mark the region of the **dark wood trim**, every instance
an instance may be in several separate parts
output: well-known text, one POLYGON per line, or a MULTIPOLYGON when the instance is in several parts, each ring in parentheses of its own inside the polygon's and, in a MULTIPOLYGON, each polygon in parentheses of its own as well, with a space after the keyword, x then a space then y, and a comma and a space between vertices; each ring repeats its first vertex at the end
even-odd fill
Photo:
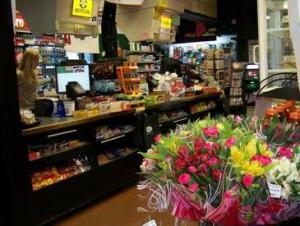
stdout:
POLYGON ((11 5, 11 1, 2 1, 0 17, 1 24, 0 47, 0 68, 1 72, 0 81, 0 94, 1 98, 0 113, 0 169, 0 225, 19 226, 29 226, 30 222, 26 199, 27 195, 27 188, 28 180, 26 170, 26 152, 22 148, 20 140, 21 136, 21 132, 19 122, 19 113, 17 90, 16 69, 13 36, 13 29, 11 5))

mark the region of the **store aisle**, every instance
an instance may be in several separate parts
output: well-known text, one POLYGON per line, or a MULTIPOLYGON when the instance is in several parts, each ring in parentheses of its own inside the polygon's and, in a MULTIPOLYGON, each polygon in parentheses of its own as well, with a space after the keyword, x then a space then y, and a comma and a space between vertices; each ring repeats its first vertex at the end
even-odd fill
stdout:
MULTIPOLYGON (((133 186, 114 194, 108 198, 101 200, 97 203, 81 211, 79 211, 55 224, 52 226, 141 226, 146 222, 149 217, 156 220, 158 226, 174 226, 174 219, 168 214, 159 214, 137 213, 137 207, 138 201, 136 188, 137 187, 133 186)), ((195 226, 198 224, 185 222, 179 226, 195 226)))

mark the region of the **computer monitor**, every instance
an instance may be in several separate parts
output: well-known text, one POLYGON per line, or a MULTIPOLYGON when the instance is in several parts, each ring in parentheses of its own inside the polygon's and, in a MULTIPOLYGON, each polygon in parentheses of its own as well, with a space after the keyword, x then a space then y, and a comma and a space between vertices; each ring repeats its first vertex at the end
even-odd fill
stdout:
POLYGON ((90 91, 91 87, 90 83, 89 66, 87 65, 75 65, 71 66, 56 66, 56 78, 57 92, 60 93, 66 93, 66 85, 70 82, 77 82, 82 86, 85 91, 90 91))

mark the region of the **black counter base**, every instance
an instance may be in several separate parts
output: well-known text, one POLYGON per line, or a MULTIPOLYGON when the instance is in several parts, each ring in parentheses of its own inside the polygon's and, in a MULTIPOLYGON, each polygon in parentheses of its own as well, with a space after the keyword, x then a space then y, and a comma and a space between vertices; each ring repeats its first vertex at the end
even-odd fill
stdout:
POLYGON ((34 217, 33 225, 44 225, 49 223, 86 205, 106 196, 111 193, 128 185, 134 183, 138 180, 138 174, 141 157, 136 153, 112 162, 71 178, 40 190, 33 192, 31 197, 32 203, 32 214, 34 217))

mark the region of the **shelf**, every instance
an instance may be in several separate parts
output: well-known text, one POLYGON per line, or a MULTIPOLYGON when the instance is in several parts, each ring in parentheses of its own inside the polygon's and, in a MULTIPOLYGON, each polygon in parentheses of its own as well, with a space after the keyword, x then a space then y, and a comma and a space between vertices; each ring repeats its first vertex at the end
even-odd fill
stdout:
POLYGON ((162 127, 168 124, 175 124, 186 121, 190 118, 189 117, 187 114, 186 116, 171 120, 159 123, 159 127, 162 127))
POLYGON ((220 93, 201 93, 203 94, 187 97, 183 97, 179 98, 164 102, 157 103, 152 105, 146 106, 146 110, 157 110, 169 108, 175 106, 192 102, 197 101, 212 99, 218 98, 220 97, 220 93))
POLYGON ((66 58, 66 55, 62 54, 57 54, 53 53, 55 54, 40 54, 40 56, 44 58, 48 57, 49 59, 49 57, 58 58, 66 58))
POLYGON ((125 61, 128 59, 124 58, 102 58, 104 59, 100 59, 93 63, 96 63, 94 64, 105 62, 120 61, 125 61))
POLYGON ((154 51, 129 51, 125 53, 127 54, 125 55, 136 55, 149 54, 153 54, 153 55, 157 53, 154 51))
POLYGON ((76 178, 80 178, 80 177, 85 175, 86 173, 91 172, 91 169, 87 170, 83 172, 81 172, 70 177, 65 179, 63 179, 52 184, 50 184, 46 186, 36 190, 33 190, 34 193, 40 192, 45 190, 56 186, 61 184, 66 183, 75 179, 76 178))
POLYGON ((64 151, 53 153, 52 155, 46 156, 33 160, 29 161, 31 167, 38 167, 47 164, 53 164, 53 163, 68 159, 70 159, 79 155, 87 153, 91 151, 92 147, 92 145, 86 142, 81 142, 83 143, 79 146, 73 149, 71 149, 64 151))
POLYGON ((268 72, 273 74, 282 73, 297 73, 297 69, 289 68, 291 69, 269 69, 268 72))
POLYGON ((23 48, 24 47, 47 47, 60 48, 64 48, 64 44, 57 44, 53 45, 47 44, 24 44, 23 48))
POLYGON ((267 29, 267 33, 270 35, 272 35, 282 38, 290 38, 290 29, 288 28, 276 28, 274 29, 267 29))
POLYGON ((129 153, 126 155, 115 158, 104 163, 99 164, 99 161, 98 163, 98 167, 102 167, 110 164, 115 163, 118 161, 123 160, 123 159, 133 155, 137 154, 138 151, 136 150, 132 151, 134 152, 129 153))
POLYGON ((209 108, 199 112, 189 114, 192 116, 195 116, 200 114, 204 114, 216 109, 216 107, 211 107, 213 108, 209 108))
POLYGON ((137 64, 156 64, 156 61, 146 62, 147 61, 143 62, 137 62, 137 64))
POLYGON ((149 73, 154 72, 158 72, 161 70, 139 70, 141 71, 137 71, 137 73, 149 73))
POLYGON ((112 142, 116 140, 118 140, 124 138, 135 130, 134 127, 133 129, 124 133, 119 134, 111 137, 110 138, 102 139, 104 140, 98 139, 96 141, 97 143, 104 144, 112 142))
POLYGON ((290 29, 288 28, 275 28, 273 29, 267 29, 267 32, 270 33, 279 33, 286 32, 290 32, 290 29))

